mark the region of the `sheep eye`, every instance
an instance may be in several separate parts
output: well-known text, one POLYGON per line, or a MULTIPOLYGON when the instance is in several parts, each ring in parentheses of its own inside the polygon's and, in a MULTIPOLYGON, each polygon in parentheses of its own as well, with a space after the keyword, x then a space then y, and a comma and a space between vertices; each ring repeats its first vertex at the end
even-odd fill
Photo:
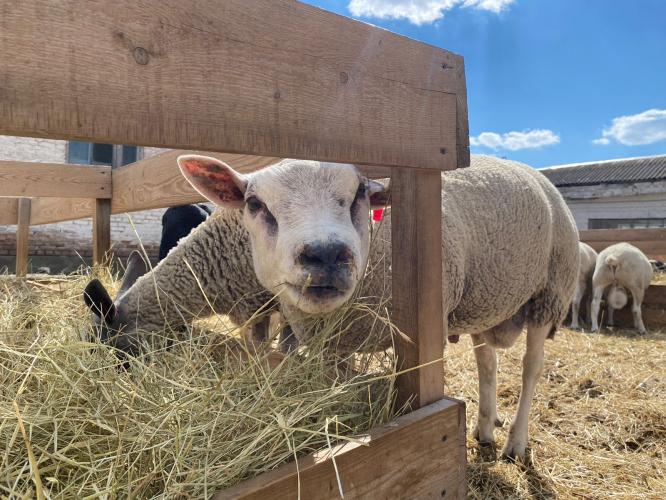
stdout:
POLYGON ((255 214, 264 207, 264 205, 260 200, 255 197, 251 197, 246 200, 246 205, 248 209, 251 214, 255 214))
POLYGON ((359 198, 365 196, 366 192, 366 185, 362 182, 361 182, 358 187, 355 197, 355 198, 359 198))

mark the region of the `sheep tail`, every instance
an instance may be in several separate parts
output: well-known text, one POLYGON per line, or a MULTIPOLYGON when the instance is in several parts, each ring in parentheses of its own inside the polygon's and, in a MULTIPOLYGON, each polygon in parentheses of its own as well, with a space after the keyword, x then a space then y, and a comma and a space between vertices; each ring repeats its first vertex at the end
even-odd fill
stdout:
POLYGON ((612 268, 616 268, 619 264, 619 260, 617 256, 613 255, 610 255, 606 257, 605 261, 606 265, 612 268))

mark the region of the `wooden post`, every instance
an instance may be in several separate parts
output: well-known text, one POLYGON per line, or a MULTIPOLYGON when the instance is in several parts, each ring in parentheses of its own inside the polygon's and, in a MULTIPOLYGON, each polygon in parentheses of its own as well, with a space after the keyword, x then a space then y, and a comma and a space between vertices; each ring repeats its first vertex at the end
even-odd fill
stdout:
POLYGON ((107 199, 95 199, 95 208, 93 218, 93 264, 102 264, 108 256, 111 244, 111 237, 110 233, 111 227, 111 200, 107 199))
MULTIPOLYGON (((392 210, 392 261, 394 321, 397 326, 411 341, 398 338, 396 344, 399 368, 403 370, 425 364, 442 357, 444 345, 444 322, 442 308, 441 188, 441 173, 399 168, 393 168, 391 184, 392 210)), ((440 361, 402 375, 397 380, 398 404, 403 404, 413 397, 412 408, 420 407, 442 398, 444 394, 443 365, 440 361)))
POLYGON ((25 277, 28 269, 29 247, 29 235, 31 208, 31 198, 21 198, 18 202, 18 208, 16 248, 16 268, 15 272, 17 276, 25 277))

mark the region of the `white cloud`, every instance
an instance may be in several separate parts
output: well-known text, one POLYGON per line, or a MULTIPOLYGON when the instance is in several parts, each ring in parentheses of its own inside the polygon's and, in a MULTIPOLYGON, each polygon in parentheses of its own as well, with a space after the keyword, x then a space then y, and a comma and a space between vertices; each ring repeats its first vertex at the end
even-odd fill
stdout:
POLYGON ((520 132, 516 131, 500 134, 493 132, 484 132, 475 137, 470 137, 470 144, 473 146, 489 148, 495 150, 507 150, 514 151, 524 149, 534 149, 559 143, 561 138, 551 130, 543 129, 529 130, 520 132))
POLYGON ((666 140, 666 109, 651 109, 638 114, 617 117, 612 120, 611 126, 604 129, 602 133, 602 137, 591 141, 595 144, 608 145, 612 140, 624 145, 634 146, 635 145, 646 145, 666 140))
POLYGON ((489 11, 499 13, 516 0, 350 0, 348 7, 352 15, 360 17, 371 17, 383 19, 406 19, 417 25, 432 23, 443 17, 445 12, 457 6, 489 11))

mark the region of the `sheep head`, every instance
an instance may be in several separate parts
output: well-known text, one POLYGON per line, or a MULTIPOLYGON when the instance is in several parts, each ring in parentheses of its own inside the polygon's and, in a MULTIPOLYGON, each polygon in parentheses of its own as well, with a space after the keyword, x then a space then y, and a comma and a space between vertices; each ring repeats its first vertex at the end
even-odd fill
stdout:
POLYGON ((272 166, 248 175, 242 175, 224 163, 214 158, 195 155, 186 155, 178 158, 178 164, 185 178, 205 197, 219 206, 243 210, 243 222, 249 234, 255 272, 260 282, 287 304, 309 314, 324 314, 336 309, 349 299, 364 273, 369 251, 369 214, 371 209, 385 206, 388 200, 388 190, 381 184, 363 177, 353 165, 333 164, 299 160, 284 160, 272 166))

